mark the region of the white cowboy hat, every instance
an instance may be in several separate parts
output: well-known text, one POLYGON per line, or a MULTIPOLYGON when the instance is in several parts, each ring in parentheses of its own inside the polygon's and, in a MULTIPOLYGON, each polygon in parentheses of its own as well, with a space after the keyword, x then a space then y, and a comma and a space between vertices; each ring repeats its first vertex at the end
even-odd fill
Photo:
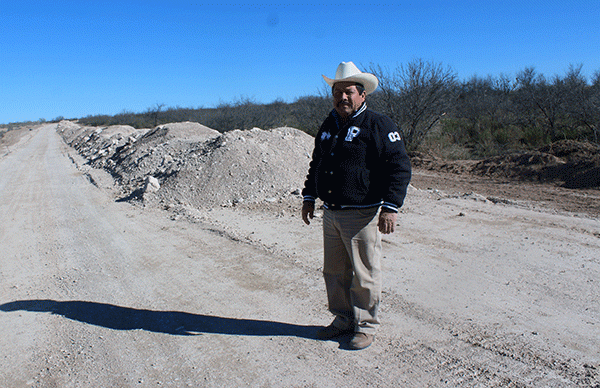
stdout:
POLYGON ((334 84, 338 82, 356 82, 361 84, 364 86, 366 94, 369 94, 376 90, 379 81, 375 75, 368 73, 363 73, 355 66, 353 62, 341 62, 337 68, 335 78, 331 79, 323 75, 323 77, 329 86, 333 87, 334 84))

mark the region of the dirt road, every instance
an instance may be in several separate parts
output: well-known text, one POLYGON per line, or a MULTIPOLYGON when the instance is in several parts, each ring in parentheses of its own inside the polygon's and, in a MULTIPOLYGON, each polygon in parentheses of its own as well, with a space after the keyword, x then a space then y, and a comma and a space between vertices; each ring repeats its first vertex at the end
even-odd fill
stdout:
POLYGON ((335 387, 352 386, 395 387, 600 387, 600 220, 509 201, 491 201, 477 194, 456 195, 435 189, 411 189, 399 221, 399 232, 384 238, 384 296, 381 310, 382 326, 371 348, 358 352, 343 350, 343 342, 314 340, 316 327, 330 323, 321 273, 320 218, 307 227, 290 208, 262 212, 241 208, 190 209, 184 214, 140 208, 116 201, 113 192, 91 184, 72 149, 65 145, 51 124, 24 133, 19 142, 0 149, 0 387, 6 387, 199 387, 335 387))

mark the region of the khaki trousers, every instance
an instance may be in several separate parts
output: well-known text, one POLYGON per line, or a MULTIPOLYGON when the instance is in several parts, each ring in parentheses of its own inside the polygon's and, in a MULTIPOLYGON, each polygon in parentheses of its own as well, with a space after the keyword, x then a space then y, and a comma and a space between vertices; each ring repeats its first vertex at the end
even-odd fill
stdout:
POLYGON ((381 260, 382 245, 380 233, 377 228, 379 209, 375 207, 366 209, 333 210, 325 209, 323 219, 324 253, 324 262, 323 273, 328 296, 329 310, 335 315, 334 326, 340 329, 347 329, 352 328, 356 332, 362 332, 366 334, 374 334, 378 325, 377 312, 379 305, 382 285, 381 260))

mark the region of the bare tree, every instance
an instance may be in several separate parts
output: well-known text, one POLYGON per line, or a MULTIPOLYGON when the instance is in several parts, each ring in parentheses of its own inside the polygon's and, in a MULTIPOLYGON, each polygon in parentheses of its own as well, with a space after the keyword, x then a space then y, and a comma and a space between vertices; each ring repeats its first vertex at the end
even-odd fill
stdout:
POLYGON ((591 134, 592 141, 598 143, 598 126, 600 119, 599 115, 600 111, 599 101, 600 97, 598 94, 600 85, 597 79, 593 81, 591 87, 588 83, 587 79, 582 72, 582 65, 575 66, 571 65, 562 83, 565 95, 565 110, 566 116, 564 121, 570 132, 585 138, 586 134, 591 134))
POLYGON ((535 69, 530 67, 525 69, 517 74, 516 81, 517 84, 516 93, 517 104, 515 104, 515 109, 516 115, 526 122, 521 123, 527 128, 535 130, 536 128, 541 130, 542 142, 546 142, 565 137, 562 129, 566 97, 566 90, 563 79, 555 75, 549 83, 543 75, 535 73, 535 69))
POLYGON ((484 78, 474 76, 468 80, 461 82, 457 87, 457 97, 450 112, 453 122, 451 135, 456 143, 474 148, 477 153, 486 154, 508 145, 512 141, 506 133, 510 125, 506 113, 510 106, 510 95, 512 88, 510 80, 505 75, 495 78, 491 76, 484 78))
POLYGON ((385 113, 396 123, 403 133, 408 149, 416 149, 445 112, 455 89, 456 75, 452 69, 443 67, 440 63, 429 62, 422 59, 416 59, 405 65, 401 65, 392 73, 373 66, 369 69, 380 79, 380 96, 385 107, 385 113))
POLYGON ((592 77, 592 81, 590 89, 590 97, 589 101, 591 114, 591 125, 593 132, 594 142, 600 143, 600 70, 597 70, 592 77))
POLYGON ((333 108, 331 100, 331 95, 321 92, 321 95, 317 96, 307 96, 298 98, 296 102, 292 104, 292 110, 291 112, 295 119, 299 129, 303 130, 313 136, 316 135, 321 125, 329 113, 333 108))
POLYGON ((574 139, 598 141, 598 121, 599 109, 597 97, 599 86, 590 85, 581 70, 583 65, 571 66, 564 76, 554 76, 549 83, 543 75, 536 74, 534 68, 528 68, 518 73, 514 108, 515 116, 520 120, 519 125, 532 131, 539 131, 541 135, 540 142, 546 143, 560 139, 574 139))
POLYGON ((160 113, 165 106, 165 104, 163 103, 160 104, 158 103, 153 106, 154 107, 148 108, 147 112, 152 118, 154 123, 154 127, 158 126, 159 121, 159 117, 160 113))

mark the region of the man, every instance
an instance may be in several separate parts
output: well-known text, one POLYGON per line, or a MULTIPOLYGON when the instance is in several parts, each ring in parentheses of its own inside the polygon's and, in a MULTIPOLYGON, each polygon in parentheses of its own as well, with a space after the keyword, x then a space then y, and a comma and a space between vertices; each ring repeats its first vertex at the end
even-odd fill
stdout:
POLYGON ((314 216, 315 200, 319 197, 323 202, 324 267, 323 272, 327 291, 329 308, 336 318, 330 325, 319 330, 317 337, 326 340, 352 333, 348 347, 355 350, 367 348, 373 341, 375 332, 379 322, 377 315, 382 285, 381 264, 381 233, 386 234, 394 232, 398 210, 402 206, 411 174, 411 167, 400 132, 389 118, 366 108, 366 95, 371 93, 378 87, 378 80, 374 75, 362 72, 351 62, 342 62, 338 67, 334 79, 322 76, 332 88, 334 109, 325 120, 315 138, 315 146, 303 192, 302 220, 308 225, 314 216))

